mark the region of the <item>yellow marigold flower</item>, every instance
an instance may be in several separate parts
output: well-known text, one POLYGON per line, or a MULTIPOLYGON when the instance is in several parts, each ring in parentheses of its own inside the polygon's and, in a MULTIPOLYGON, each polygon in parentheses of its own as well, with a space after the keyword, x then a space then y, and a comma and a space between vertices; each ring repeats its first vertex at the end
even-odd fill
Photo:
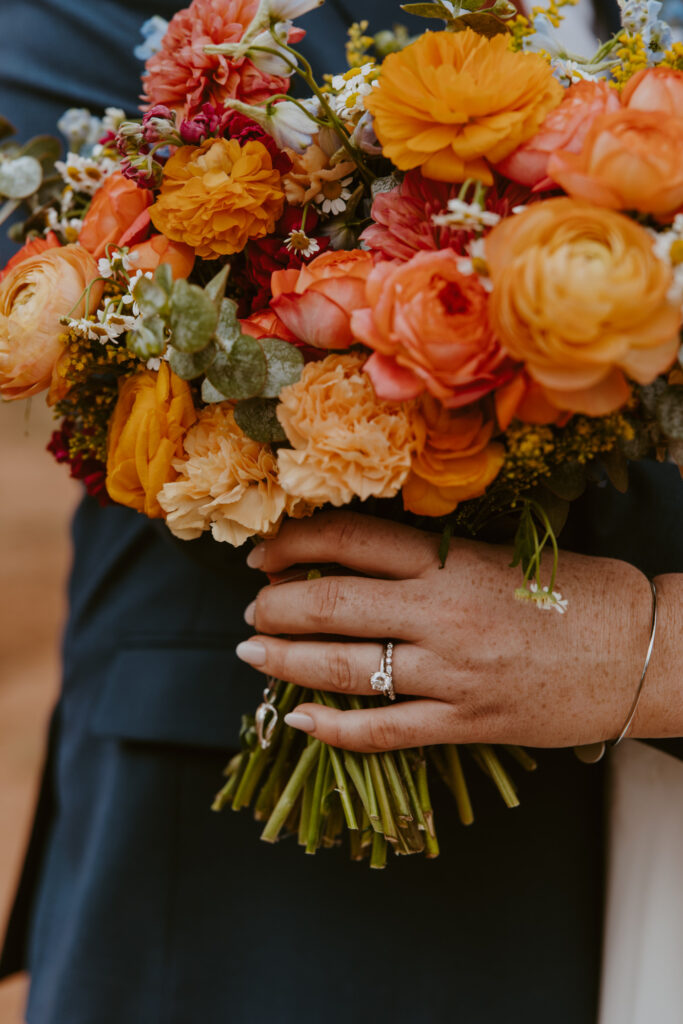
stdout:
POLYGON ((190 146, 182 147, 170 158, 165 167, 160 196, 150 210, 151 219, 156 228, 169 239, 190 245, 201 258, 209 259, 241 252, 251 238, 262 237, 272 232, 283 208, 284 198, 280 174, 273 166, 270 154, 261 142, 251 140, 241 146, 237 140, 207 139, 200 147, 190 146))
POLYGON ((183 436, 196 417, 189 385, 170 371, 167 363, 162 362, 158 373, 146 370, 125 379, 120 386, 119 397, 109 427, 106 489, 114 501, 142 512, 151 518, 162 518, 163 512, 156 497, 165 483, 177 475, 172 465, 174 459, 182 453, 183 436))
POLYGON ((375 395, 370 379, 362 370, 365 357, 357 354, 329 355, 325 360, 308 363, 299 381, 281 391, 278 417, 293 448, 278 451, 278 466, 280 483, 288 493, 318 504, 345 505, 357 496, 364 500, 370 496, 391 497, 399 491, 410 470, 412 454, 416 446, 413 405, 382 402, 375 395))
POLYGON ((238 546, 254 535, 265 537, 275 533, 284 515, 299 517, 312 513, 313 507, 289 496, 278 483, 276 458, 269 445, 252 440, 243 433, 235 421, 232 403, 225 402, 202 410, 195 425, 187 433, 184 443, 184 454, 173 463, 179 477, 164 486, 159 495, 160 504, 166 514, 167 525, 176 536, 182 539, 194 539, 210 528, 215 540, 238 546))
POLYGON ((378 86, 364 100, 374 117, 375 129, 384 153, 401 171, 420 167, 425 177, 453 183, 474 177, 489 185, 493 180, 489 165, 499 162, 535 133, 546 116, 562 100, 563 90, 546 61, 538 55, 512 52, 505 34, 488 39, 468 29, 461 32, 429 32, 400 52, 388 56, 383 63, 378 86))

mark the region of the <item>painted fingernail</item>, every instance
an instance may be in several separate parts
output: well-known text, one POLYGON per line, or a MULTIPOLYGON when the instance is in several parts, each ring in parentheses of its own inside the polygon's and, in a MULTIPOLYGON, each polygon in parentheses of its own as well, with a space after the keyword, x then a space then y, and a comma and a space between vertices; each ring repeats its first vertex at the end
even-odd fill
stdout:
POLYGON ((262 643, 255 641, 248 640, 237 645, 236 649, 236 653, 239 658, 248 664, 256 666, 263 665, 266 660, 266 648, 262 643))
POLYGON ((254 625, 255 611, 255 606, 256 602, 252 601, 245 610, 244 614, 244 618, 248 625, 254 625))
POLYGON ((295 711, 287 714, 284 719, 285 723, 291 727, 307 733, 313 732, 315 725, 313 718, 309 715, 304 713, 295 711))
POLYGON ((257 569, 261 568, 265 561, 265 546, 262 544, 257 544, 249 554, 246 560, 247 564, 250 568, 257 569))

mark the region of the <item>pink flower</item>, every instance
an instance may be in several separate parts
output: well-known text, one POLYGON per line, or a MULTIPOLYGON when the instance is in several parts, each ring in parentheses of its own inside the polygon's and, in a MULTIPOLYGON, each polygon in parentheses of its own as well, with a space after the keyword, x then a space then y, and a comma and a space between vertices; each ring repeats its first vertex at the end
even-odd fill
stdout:
POLYGON ((190 116, 208 101, 218 104, 224 97, 237 98, 248 103, 258 103, 277 93, 288 92, 289 79, 268 74, 256 68, 251 61, 244 58, 232 59, 224 55, 205 54, 205 45, 239 42, 258 8, 258 0, 194 0, 188 8, 177 13, 171 20, 160 50, 147 61, 144 81, 144 99, 148 106, 162 104, 190 116))
POLYGON ((585 138, 596 117, 619 109, 620 103, 617 94, 605 82, 581 81, 569 87, 560 105, 550 112, 540 127, 538 133, 496 166, 496 170, 507 178, 537 191, 557 187, 555 182, 548 175, 548 162, 552 154, 559 150, 574 153, 580 152, 585 138))

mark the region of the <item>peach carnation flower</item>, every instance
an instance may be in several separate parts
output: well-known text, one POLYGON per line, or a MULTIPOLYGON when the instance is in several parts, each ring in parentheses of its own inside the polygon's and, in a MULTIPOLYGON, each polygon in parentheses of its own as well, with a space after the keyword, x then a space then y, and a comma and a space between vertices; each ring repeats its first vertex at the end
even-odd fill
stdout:
POLYGON ((498 163, 534 134, 550 110, 558 105, 564 92, 546 61, 538 55, 511 52, 506 34, 486 38, 468 29, 461 32, 428 32, 398 53, 390 54, 383 62, 378 86, 365 98, 366 106, 374 116, 374 127, 385 154, 401 171, 419 167, 427 178, 450 182, 476 178, 489 185, 494 181, 489 163, 498 163))
POLYGON ((364 356, 356 354, 335 355, 307 364, 299 381, 281 391, 277 413, 292 448, 281 448, 278 453, 279 481, 288 493, 316 504, 346 505, 355 497, 392 497, 399 491, 410 470, 411 458, 416 442, 411 405, 387 404, 377 399, 369 379, 363 371, 364 356))
POLYGON ((209 259, 241 252, 249 240, 271 234, 282 212, 284 200, 279 172, 273 168, 271 156, 263 143, 251 140, 241 146, 237 140, 207 139, 200 147, 188 146, 179 148, 166 164, 160 194, 150 213, 153 224, 167 238, 190 245, 201 258, 209 259))
POLYGON ((625 375, 644 385, 671 366, 679 347, 680 305, 671 297, 672 269, 655 256, 651 236, 643 227, 619 213, 565 197, 539 203, 497 225, 486 238, 486 254, 493 284, 490 300, 490 319, 503 345, 514 358, 523 362, 530 376, 542 385, 550 402, 560 409, 601 416, 617 409, 630 397, 625 375))
POLYGON ((193 0, 189 7, 176 13, 171 20, 159 51, 148 60, 143 81, 145 102, 149 108, 159 103, 190 115, 206 102, 219 103, 226 98, 237 98, 248 103, 261 103, 270 96, 289 90, 289 79, 268 74, 256 68, 250 60, 243 58, 235 59, 203 52, 206 45, 239 42, 259 7, 259 0, 193 0))
POLYGON ((178 475, 176 480, 166 483, 159 495, 159 502, 166 515, 167 524, 175 536, 185 540, 194 539, 210 528, 215 540, 238 546, 254 535, 265 537, 275 533, 284 515, 299 517, 312 513, 313 508, 297 498, 291 498, 278 483, 276 458, 270 446, 255 441, 244 435, 235 421, 233 407, 229 402, 204 408, 199 414, 197 422, 186 434, 183 455, 172 463, 178 475))
POLYGON ((316 200, 321 196, 331 200, 337 198, 341 190, 339 182, 355 173, 357 165, 350 161, 339 161, 332 164, 329 156, 318 143, 314 142, 300 154, 291 149, 285 147, 285 152, 292 162, 292 168, 283 178, 283 186, 288 203, 295 206, 301 206, 316 200))
POLYGON ((404 508, 418 515, 441 516, 450 514, 461 501, 480 497, 497 476, 503 464, 505 453, 503 445, 491 440, 496 422, 485 418, 479 405, 473 405, 454 411, 445 410, 432 396, 425 396, 422 400, 415 420, 420 440, 419 448, 414 455, 410 473, 402 489, 404 508))
POLYGON ((87 302, 86 289, 90 284, 89 311, 98 307, 104 286, 98 279, 98 267, 92 256, 79 245, 72 244, 64 247, 50 247, 15 264, 0 283, 0 394, 4 400, 28 398, 48 387, 56 364, 63 349, 63 329, 60 325, 60 317, 69 312, 77 319, 85 315, 87 302))
POLYGON ((351 325, 355 338, 374 350, 366 366, 378 396, 385 400, 398 401, 412 399, 427 390, 449 408, 469 404, 501 385, 512 376, 511 367, 490 325, 488 314, 488 295, 477 275, 463 273, 458 269, 459 259, 452 250, 439 252, 421 252, 405 263, 383 262, 375 266, 367 282, 366 307, 352 312, 351 325))
POLYGON ((172 464, 174 459, 182 453, 182 438, 196 418, 190 386, 170 371, 167 363, 162 362, 158 372, 143 370, 120 382, 118 401, 109 425, 106 487, 113 501, 144 513, 151 518, 160 518, 164 515, 157 499, 162 486, 177 475, 172 464))

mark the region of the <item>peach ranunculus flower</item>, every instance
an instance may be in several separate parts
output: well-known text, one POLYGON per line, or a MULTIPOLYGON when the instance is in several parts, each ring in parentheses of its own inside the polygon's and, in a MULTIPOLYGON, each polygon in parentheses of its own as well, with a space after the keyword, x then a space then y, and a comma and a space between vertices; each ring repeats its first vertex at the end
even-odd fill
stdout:
POLYGON ((275 271, 271 279, 272 298, 271 307, 284 324, 298 339, 311 347, 325 349, 342 349, 351 346, 354 340, 350 324, 352 310, 365 303, 365 285, 373 267, 373 258, 369 252, 358 250, 325 252, 300 269, 275 271))
POLYGON ((683 112, 683 72, 670 68, 655 67, 643 69, 630 78, 621 93, 621 102, 627 108, 658 112, 675 117, 680 116, 683 112))
POLYGON ((556 198, 532 206, 519 215, 499 223, 486 238, 486 255, 493 284, 490 300, 491 321, 502 343, 513 358, 524 363, 530 376, 544 387, 548 400, 561 409, 593 415, 606 415, 623 405, 631 394, 625 376, 646 385, 671 365, 679 348, 680 306, 670 294, 672 269, 655 256, 651 236, 643 227, 622 214, 569 198, 556 198))
POLYGON ((190 386, 170 371, 167 363, 162 362, 159 371, 144 370, 124 379, 120 385, 119 396, 109 425, 106 487, 113 501, 141 512, 151 518, 162 518, 163 514, 157 497, 164 484, 176 477, 172 461, 182 454, 183 436, 196 419, 190 386))
POLYGON ((215 540, 238 546, 254 535, 268 537, 276 532, 285 514, 296 517, 311 514, 313 507, 286 494, 278 482, 276 457, 270 446, 251 439, 242 432, 235 421, 231 403, 220 403, 200 411, 196 424, 187 433, 184 443, 184 454, 173 462, 179 476, 162 488, 159 498, 168 526, 175 536, 185 540, 194 539, 210 528, 215 540))
POLYGON ((0 284, 0 394, 5 400, 27 398, 49 387, 53 371, 62 350, 64 329, 60 325, 60 318, 67 314, 79 319, 98 307, 104 285, 99 281, 97 264, 91 255, 79 245, 71 244, 63 247, 51 247, 16 264, 0 284))
POLYGON ((683 207, 683 116, 667 117, 660 112, 635 109, 622 109, 617 112, 600 116, 593 123, 585 139, 580 154, 558 151, 551 155, 548 165, 548 174, 571 196, 617 210, 635 210, 668 219, 683 207))
POLYGON ((280 173, 273 167, 271 155, 261 142, 252 140, 241 146, 237 140, 211 137, 198 147, 188 146, 179 148, 166 164, 160 194, 150 212, 155 227, 168 238, 191 245, 199 257, 209 259, 241 252, 250 239, 262 237, 271 233, 283 210, 284 202, 280 173))
POLYGON ((496 166, 496 170, 511 180, 539 191, 543 189, 557 187, 547 173, 549 157, 557 150, 573 153, 580 152, 584 140, 592 123, 598 116, 621 109, 617 93, 604 82, 585 80, 572 85, 566 90, 561 104, 549 113, 534 136, 496 166))
POLYGON ((481 496, 499 473, 504 461, 505 451, 503 444, 491 440, 495 427, 495 420, 485 418, 479 403, 456 410, 447 410, 431 396, 424 396, 415 419, 420 440, 419 448, 414 454, 410 473, 401 490, 405 509, 418 515, 441 516, 450 514, 460 502, 481 496))
POLYGON ((325 359, 307 364, 299 381, 281 391, 277 414, 292 448, 281 447, 278 452, 278 471, 281 485, 290 494, 314 504, 346 505, 355 497, 391 497, 397 494, 410 471, 411 459, 416 443, 412 406, 404 404, 390 404, 379 401, 363 368, 365 356, 350 353, 329 355, 325 359))
POLYGON ((139 188, 134 182, 124 177, 122 173, 117 171, 109 176, 95 194, 90 207, 84 219, 79 236, 79 243, 97 259, 104 256, 108 244, 120 245, 122 236, 144 212, 152 201, 152 192, 139 188))
POLYGON ((501 385, 512 376, 512 368, 495 335, 488 318, 488 295, 477 275, 459 271, 459 258, 452 250, 423 252, 404 263, 382 262, 375 266, 367 282, 365 307, 355 311, 350 321, 355 339, 374 350, 365 367, 380 398, 391 401, 410 400, 427 390, 449 408, 470 404, 501 385))
POLYGON ((132 271, 153 272, 162 264, 170 265, 174 279, 187 279, 193 270, 195 259, 194 251, 188 246, 181 242, 171 241, 163 235, 152 235, 150 238, 131 247, 127 255, 132 264, 132 271))
POLYGON ((206 102, 219 103, 226 98, 236 98, 249 103, 261 103, 270 96, 289 90, 289 79, 271 75, 259 70, 250 60, 205 53, 204 47, 208 45, 239 42, 259 7, 259 0, 193 0, 189 7, 176 13, 171 20, 159 51, 148 60, 143 80, 145 100, 148 108, 160 103, 189 116, 206 102))
POLYGON ((486 38, 468 29, 461 32, 426 32, 420 39, 384 60, 378 84, 364 100, 374 119, 374 127, 385 154, 401 171, 420 167, 425 177, 452 182, 475 178, 491 185, 494 179, 489 165, 498 163, 537 132, 547 113, 559 104, 564 92, 547 62, 538 55, 511 52, 506 34, 486 38))

